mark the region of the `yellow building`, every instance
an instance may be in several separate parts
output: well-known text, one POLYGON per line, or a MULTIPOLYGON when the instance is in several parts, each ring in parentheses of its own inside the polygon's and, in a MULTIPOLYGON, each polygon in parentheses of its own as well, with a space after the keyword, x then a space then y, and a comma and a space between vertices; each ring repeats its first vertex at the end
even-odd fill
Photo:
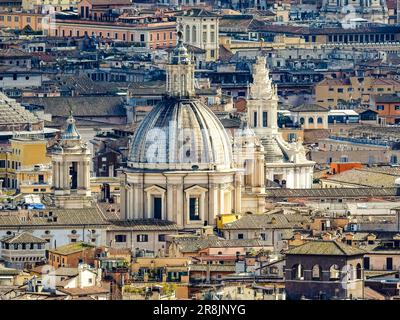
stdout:
POLYGON ((387 93, 394 93, 400 91, 400 81, 392 79, 377 79, 369 77, 351 77, 347 79, 325 79, 315 85, 315 95, 316 103, 321 106, 334 109, 338 106, 339 99, 347 102, 353 100, 360 100, 363 105, 368 106, 370 105, 370 99, 371 95, 387 93))
POLYGON ((51 7, 54 11, 58 11, 76 9, 77 7, 78 0, 22 0, 22 9, 25 11, 29 11, 34 10, 36 11, 40 9, 46 9, 47 7, 48 11, 51 7))
POLYGON ((10 141, 10 146, 0 150, 0 177, 3 181, 3 187, 10 189, 17 189, 24 193, 46 193, 50 192, 51 180, 50 159, 47 155, 47 141, 42 134, 15 134, 10 141))
POLYGON ((27 12, 0 12, 0 25, 5 28, 8 28, 17 30, 21 30, 28 26, 35 31, 42 31, 42 20, 47 15, 27 12))
POLYGON ((222 229, 222 228, 224 224, 233 222, 239 219, 240 219, 241 216, 238 214, 222 214, 224 215, 220 215, 215 219, 217 220, 216 223, 218 229, 222 229))

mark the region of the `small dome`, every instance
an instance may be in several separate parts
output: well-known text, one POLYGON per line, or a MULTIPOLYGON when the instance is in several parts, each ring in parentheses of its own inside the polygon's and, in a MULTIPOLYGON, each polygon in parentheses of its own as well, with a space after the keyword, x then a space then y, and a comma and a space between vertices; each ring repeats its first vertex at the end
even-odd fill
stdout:
POLYGON ((145 117, 135 132, 130 145, 128 167, 140 169, 181 170, 209 170, 230 169, 232 162, 232 151, 230 139, 221 123, 212 111, 201 102, 195 99, 182 99, 171 97, 166 97, 145 117))
POLYGON ((75 123, 75 120, 71 114, 67 120, 67 125, 62 135, 62 139, 65 140, 80 140, 80 135, 77 130, 75 123))

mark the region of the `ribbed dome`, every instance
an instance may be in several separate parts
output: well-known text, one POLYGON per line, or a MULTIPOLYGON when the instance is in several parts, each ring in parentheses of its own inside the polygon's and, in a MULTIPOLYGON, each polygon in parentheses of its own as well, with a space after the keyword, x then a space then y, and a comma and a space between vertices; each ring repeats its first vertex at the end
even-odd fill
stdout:
POLYGON ((227 169, 231 168, 232 158, 232 152, 230 140, 224 128, 213 112, 201 102, 195 99, 181 99, 174 97, 167 97, 145 117, 135 133, 130 146, 128 166, 132 168, 143 169, 178 170, 202 170, 227 169))

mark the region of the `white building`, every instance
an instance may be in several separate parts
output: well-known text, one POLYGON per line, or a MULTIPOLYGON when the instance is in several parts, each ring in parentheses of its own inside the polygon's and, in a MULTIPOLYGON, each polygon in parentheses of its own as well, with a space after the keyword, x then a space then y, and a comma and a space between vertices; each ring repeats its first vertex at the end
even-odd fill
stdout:
POLYGON ((301 141, 290 143, 285 142, 278 130, 277 119, 277 109, 278 103, 277 88, 273 85, 269 75, 269 71, 266 67, 266 61, 265 57, 258 57, 256 62, 253 66, 253 82, 250 86, 248 101, 247 100, 248 123, 260 140, 264 148, 265 158, 265 174, 267 182, 267 186, 291 188, 312 188, 312 183, 314 162, 306 159, 306 153, 301 141))
POLYGON ((219 54, 219 16, 203 9, 192 9, 177 17, 177 22, 182 26, 183 38, 184 43, 206 50, 206 62, 214 61, 218 60, 219 54))

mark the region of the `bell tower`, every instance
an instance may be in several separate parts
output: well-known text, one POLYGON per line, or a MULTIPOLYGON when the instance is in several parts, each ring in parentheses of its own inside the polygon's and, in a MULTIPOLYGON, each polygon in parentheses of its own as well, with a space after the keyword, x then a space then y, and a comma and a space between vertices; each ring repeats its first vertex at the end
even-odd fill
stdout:
POLYGON ((277 109, 278 105, 277 88, 272 82, 269 76, 269 71, 266 67, 266 58, 259 56, 253 66, 253 82, 250 86, 249 90, 247 106, 248 112, 247 118, 249 127, 253 129, 255 133, 261 136, 268 135, 278 135, 277 116, 277 109))
POLYGON ((81 137, 77 130, 74 117, 71 112, 65 129, 61 136, 59 144, 54 147, 51 155, 52 159, 53 181, 54 202, 57 207, 66 208, 82 208, 91 206, 90 171, 90 166, 91 154, 86 144, 82 143, 81 137))

